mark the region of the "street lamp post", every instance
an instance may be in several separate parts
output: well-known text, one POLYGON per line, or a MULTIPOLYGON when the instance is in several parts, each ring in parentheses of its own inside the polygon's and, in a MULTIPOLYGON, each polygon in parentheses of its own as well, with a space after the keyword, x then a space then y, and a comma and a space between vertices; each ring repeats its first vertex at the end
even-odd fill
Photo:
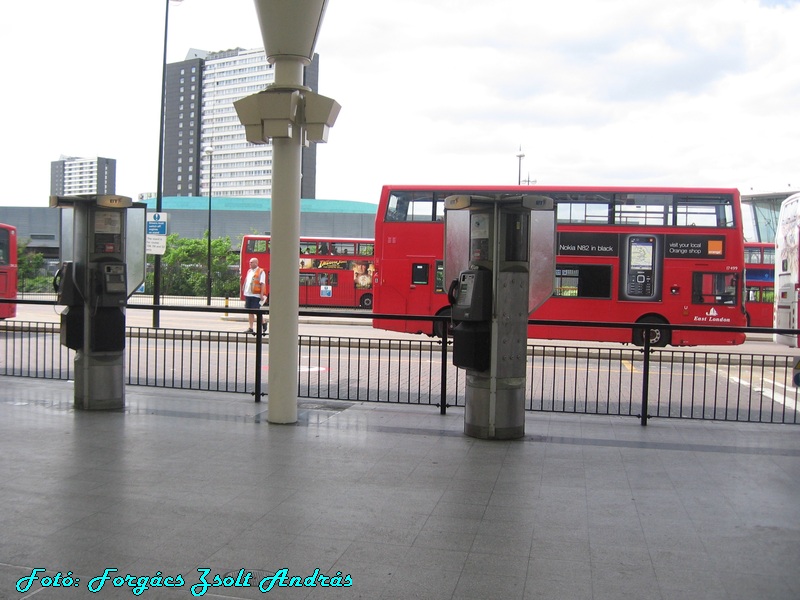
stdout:
POLYGON ((525 156, 525 155, 522 151, 520 145, 520 149, 517 155, 516 155, 518 159, 518 185, 521 185, 522 180, 521 179, 521 168, 522 160, 525 156))
POLYGON ((211 240, 212 218, 212 187, 213 165, 213 147, 206 147, 205 152, 209 160, 209 176, 208 199, 207 254, 207 305, 211 306, 212 284, 212 244, 211 240))
MULTIPOLYGON (((184 0, 165 0, 165 14, 161 88, 160 105, 159 136, 158 167, 156 198, 156 212, 162 212, 164 147, 166 114, 167 55, 168 39, 169 9, 170 2, 180 3, 184 0)), ((154 257, 154 272, 153 305, 157 307, 160 303, 161 293, 161 255, 157 253, 154 257)), ((160 325, 160 311, 156 307, 153 311, 153 327, 157 329, 160 325)))

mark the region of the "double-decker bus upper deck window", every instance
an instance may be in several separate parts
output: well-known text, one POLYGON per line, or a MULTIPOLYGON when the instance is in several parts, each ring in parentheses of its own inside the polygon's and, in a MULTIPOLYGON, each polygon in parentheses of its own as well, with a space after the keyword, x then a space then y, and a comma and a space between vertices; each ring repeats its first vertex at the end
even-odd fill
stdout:
POLYGON ((618 194, 615 199, 614 210, 614 224, 628 226, 663 226, 668 224, 673 195, 661 194, 632 194, 618 194))
POLYGON ((269 253, 269 245, 268 240, 260 239, 250 239, 247 241, 246 250, 247 252, 253 254, 262 254, 269 253))
POLYGON ((388 203, 386 217, 386 221, 432 222, 443 216, 442 199, 436 200, 432 192, 397 192, 391 194, 388 203))
POLYGON ((444 222, 445 212, 443 196, 440 195, 436 197, 434 207, 435 214, 434 219, 439 222, 444 222))
POLYGON ((763 248, 763 264, 774 265, 775 261, 775 250, 774 246, 769 248, 763 248))
POLYGON ((334 242, 330 244, 331 248, 331 255, 340 255, 344 256, 348 255, 352 256, 355 255, 355 249, 356 245, 352 242, 334 242))
POLYGON ((374 243, 357 243, 357 254, 360 256, 374 256, 374 243))
POLYGON ((561 224, 584 224, 601 225, 610 223, 611 213, 611 198, 606 194, 590 192, 544 192, 544 194, 553 198, 556 206, 556 214, 557 222, 561 224))
POLYGON ((299 250, 301 255, 314 255, 318 253, 318 244, 316 241, 312 242, 301 241, 299 245, 299 250))
POLYGON ((735 227, 736 225, 733 213, 733 202, 731 196, 677 196, 675 202, 675 225, 685 227, 735 227))
MULTIPOLYGON (((757 247, 745 247, 745 264, 763 264, 761 248, 757 247)), ((774 258, 774 252, 773 254, 773 260, 774 258)))

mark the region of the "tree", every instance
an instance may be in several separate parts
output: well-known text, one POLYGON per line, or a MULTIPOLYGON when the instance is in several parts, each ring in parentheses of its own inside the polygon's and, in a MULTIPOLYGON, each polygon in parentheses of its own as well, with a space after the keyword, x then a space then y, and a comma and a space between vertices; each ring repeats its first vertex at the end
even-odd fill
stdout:
POLYGON ((52 278, 47 275, 45 268, 45 264, 44 255, 39 252, 28 252, 27 247, 30 240, 18 240, 17 252, 18 262, 18 284, 19 292, 24 293, 31 293, 52 292, 52 278))
MULTIPOLYGON (((161 260, 161 293, 165 295, 190 296, 205 296, 207 292, 208 231, 202 239, 182 238, 176 234, 170 234, 167 238, 166 250, 161 260)), ((216 297, 234 297, 239 295, 238 254, 232 250, 230 237, 212 239, 211 247, 212 261, 212 295, 216 297)), ((152 268, 148 268, 146 279, 146 293, 153 293, 153 275, 152 268)), ((148 255, 148 263, 153 263, 154 255, 148 255)))

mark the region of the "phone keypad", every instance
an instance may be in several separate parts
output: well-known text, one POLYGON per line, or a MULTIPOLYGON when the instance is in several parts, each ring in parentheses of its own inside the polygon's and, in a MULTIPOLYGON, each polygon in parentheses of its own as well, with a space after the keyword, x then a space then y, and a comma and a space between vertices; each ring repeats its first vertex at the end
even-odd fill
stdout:
POLYGON ((627 293, 632 296, 651 296, 653 289, 653 282, 651 274, 639 273, 634 272, 629 274, 628 281, 628 288, 627 293))

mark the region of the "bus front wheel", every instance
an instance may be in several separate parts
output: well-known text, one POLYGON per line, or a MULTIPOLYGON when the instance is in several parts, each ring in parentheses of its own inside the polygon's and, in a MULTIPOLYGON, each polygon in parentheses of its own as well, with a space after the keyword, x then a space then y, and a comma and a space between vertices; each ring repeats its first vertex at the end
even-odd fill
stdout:
POLYGON ((373 306, 373 296, 370 294, 364 294, 360 300, 360 304, 361 308, 367 309, 371 309, 373 306))
MULTIPOLYGON (((650 339, 649 337, 650 345, 656 347, 666 347, 670 342, 670 332, 666 328, 652 327, 649 330, 650 339)), ((661 325, 668 324, 665 320, 656 316, 647 316, 639 319, 636 324, 661 325)), ((633 343, 637 346, 644 346, 644 329, 635 329, 633 333, 633 343)))

